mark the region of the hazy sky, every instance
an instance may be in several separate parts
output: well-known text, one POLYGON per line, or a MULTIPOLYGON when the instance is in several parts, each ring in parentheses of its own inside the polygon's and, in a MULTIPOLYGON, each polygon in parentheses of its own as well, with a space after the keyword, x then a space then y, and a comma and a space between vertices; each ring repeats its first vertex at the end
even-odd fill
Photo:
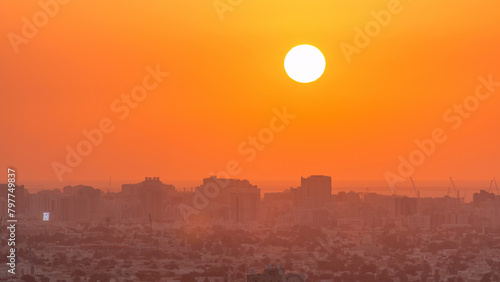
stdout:
POLYGON ((114 128, 79 164, 63 175, 63 181, 116 178, 141 180, 145 176, 159 176, 163 179, 197 180, 226 168, 228 161, 237 160, 241 169, 235 177, 256 180, 297 180, 301 175, 320 174, 332 175, 334 181, 349 180, 384 180, 385 171, 397 173, 400 155, 407 158, 417 147, 413 141, 431 137, 436 128, 442 128, 448 138, 415 169, 413 177, 419 179, 445 179, 452 175, 458 180, 499 178, 500 158, 500 87, 487 99, 482 101, 459 126, 454 113, 448 113, 448 122, 443 116, 456 104, 463 104, 467 96, 474 95, 480 76, 500 82, 500 3, 496 1, 401 1, 398 9, 368 44, 347 60, 340 46, 342 42, 355 46, 356 27, 363 29, 381 9, 387 10, 392 1, 277 1, 261 0, 243 1, 219 17, 212 1, 125 1, 72 1, 60 6, 46 22, 14 49, 11 32, 23 37, 23 16, 33 23, 33 15, 42 10, 37 1, 1 1, 0 6, 0 94, 1 167, 14 166, 25 181, 58 181, 51 163, 65 164, 67 146, 74 148, 85 138, 81 131, 98 128, 101 120, 109 118, 114 128), (327 66, 324 75, 313 84, 300 84, 287 77, 282 62, 289 49, 298 44, 311 44, 319 48, 326 57, 327 66), (267 127, 275 114, 272 110, 285 108, 296 117, 248 162, 250 154, 240 154, 238 149, 247 139, 267 127), (123 118, 112 108, 113 102, 143 83, 147 65, 170 74, 123 118))

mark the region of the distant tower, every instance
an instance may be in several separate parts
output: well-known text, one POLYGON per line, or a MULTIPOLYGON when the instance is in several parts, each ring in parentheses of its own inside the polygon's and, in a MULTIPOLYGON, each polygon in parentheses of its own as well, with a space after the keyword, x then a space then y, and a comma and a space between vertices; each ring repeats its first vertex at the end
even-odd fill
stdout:
POLYGON ((228 268, 227 278, 227 282, 231 282, 231 270, 232 269, 228 268))

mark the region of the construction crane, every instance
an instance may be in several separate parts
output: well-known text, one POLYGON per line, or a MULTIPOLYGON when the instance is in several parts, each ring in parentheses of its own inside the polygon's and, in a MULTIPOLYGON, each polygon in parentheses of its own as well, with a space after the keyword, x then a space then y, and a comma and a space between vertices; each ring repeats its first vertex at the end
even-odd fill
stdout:
POLYGON ((110 175, 108 186, 108 193, 110 193, 111 180, 111 176, 110 175))
POLYGON ((450 180, 454 191, 458 199, 460 198, 459 195, 460 195, 459 191, 457 191, 453 181, 452 177, 450 177, 450 180))
POLYGON ((419 190, 418 192, 416 188, 412 177, 410 177, 411 182, 412 184, 413 190, 415 194, 417 197, 418 199, 420 195, 419 190))
POLYGON ((492 188, 493 184, 493 178, 490 182, 490 187, 489 185, 488 193, 491 193, 492 188))
POLYGON ((390 187, 392 192, 392 196, 396 196, 397 193, 396 190, 394 186, 390 187))
POLYGON ((410 179, 412 186, 410 188, 410 193, 414 192, 415 188, 415 187, 412 177, 410 177, 410 179))
POLYGON ((495 177, 493 177, 493 181, 494 181, 497 194, 498 196, 499 192, 497 184, 495 177))

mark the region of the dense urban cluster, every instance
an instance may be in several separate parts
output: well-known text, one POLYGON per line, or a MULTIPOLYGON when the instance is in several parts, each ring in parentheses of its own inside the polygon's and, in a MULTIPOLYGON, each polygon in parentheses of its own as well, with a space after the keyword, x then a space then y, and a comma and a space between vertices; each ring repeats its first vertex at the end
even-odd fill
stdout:
MULTIPOLYGON (((301 179, 301 185, 278 193, 261 193, 260 189, 246 180, 211 177, 204 179, 200 186, 189 189, 177 190, 174 186, 163 183, 158 177, 147 177, 140 183, 122 185, 121 192, 104 192, 89 186, 68 186, 63 189, 30 193, 22 185, 17 188, 17 253, 18 259, 16 279, 24 281, 148 281, 213 282, 246 281, 250 282, 359 281, 500 281, 500 196, 484 191, 473 194, 473 202, 467 203, 460 197, 423 198, 371 193, 340 192, 332 193, 331 177, 314 175, 301 179)), ((7 246, 6 211, 5 201, 1 199, 0 210, 2 215, 1 246, 7 246)), ((0 281, 16 281, 6 270, 0 273, 0 281)), ((2 194, 7 189, 1 185, 2 194)))

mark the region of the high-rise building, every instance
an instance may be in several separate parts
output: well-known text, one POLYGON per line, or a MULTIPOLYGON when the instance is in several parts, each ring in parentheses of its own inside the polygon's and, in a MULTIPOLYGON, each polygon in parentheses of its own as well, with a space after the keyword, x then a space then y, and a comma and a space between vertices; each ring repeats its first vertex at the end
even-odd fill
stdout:
POLYGON ((212 176, 212 177, 203 179, 203 185, 195 188, 198 193, 202 193, 208 197, 211 204, 204 211, 208 213, 208 216, 212 219, 221 219, 233 222, 243 223, 256 220, 259 212, 260 196, 260 189, 253 185, 248 180, 232 179, 225 179, 212 176))
POLYGON ((473 205, 476 207, 480 207, 482 203, 487 201, 489 200, 494 202, 495 200, 495 195, 494 193, 490 193, 484 190, 480 190, 480 192, 478 193, 474 193, 473 196, 473 205))
POLYGON ((101 207, 102 191, 89 186, 79 185, 77 186, 67 186, 63 188, 63 196, 61 199, 61 211, 62 220, 75 221, 81 221, 100 220, 102 216, 101 211, 101 207))
POLYGON ((406 216, 413 215, 417 213, 417 199, 415 198, 401 197, 395 197, 394 199, 395 211, 395 216, 406 216))
POLYGON ((331 176, 312 175, 305 178, 301 176, 301 185, 296 188, 290 188, 290 198, 295 207, 292 213, 294 223, 299 225, 324 226, 328 224, 329 220, 329 215, 327 209, 328 204, 332 203, 331 186, 331 176))
POLYGON ((278 220, 282 221, 281 217, 289 213, 293 208, 293 204, 290 191, 287 190, 283 192, 264 193, 264 197, 261 206, 261 219, 267 224, 271 225, 275 225, 278 220))
POLYGON ((325 209, 302 208, 301 208, 299 207, 294 209, 294 214, 293 212, 294 219, 294 223, 298 225, 315 226, 320 227, 324 227, 328 225, 329 217, 328 211, 325 209))
POLYGON ((43 190, 29 196, 30 208, 28 214, 30 218, 42 221, 43 217, 43 213, 48 212, 50 213, 51 219, 60 220, 61 218, 61 202, 62 194, 60 190, 54 190, 50 191, 46 190, 43 190))
POLYGON ((173 205, 171 202, 175 193, 175 187, 172 185, 165 184, 157 177, 146 177, 144 181, 134 184, 122 184, 122 197, 126 203, 127 215, 126 217, 130 217, 134 218, 139 217, 145 217, 147 218, 150 213, 153 221, 161 221, 165 220, 168 207, 173 205))
POLYGON ((330 202, 332 189, 331 188, 332 184, 330 176, 313 175, 306 178, 301 177, 301 184, 298 195, 299 197, 299 206, 320 207, 324 206, 330 202))

